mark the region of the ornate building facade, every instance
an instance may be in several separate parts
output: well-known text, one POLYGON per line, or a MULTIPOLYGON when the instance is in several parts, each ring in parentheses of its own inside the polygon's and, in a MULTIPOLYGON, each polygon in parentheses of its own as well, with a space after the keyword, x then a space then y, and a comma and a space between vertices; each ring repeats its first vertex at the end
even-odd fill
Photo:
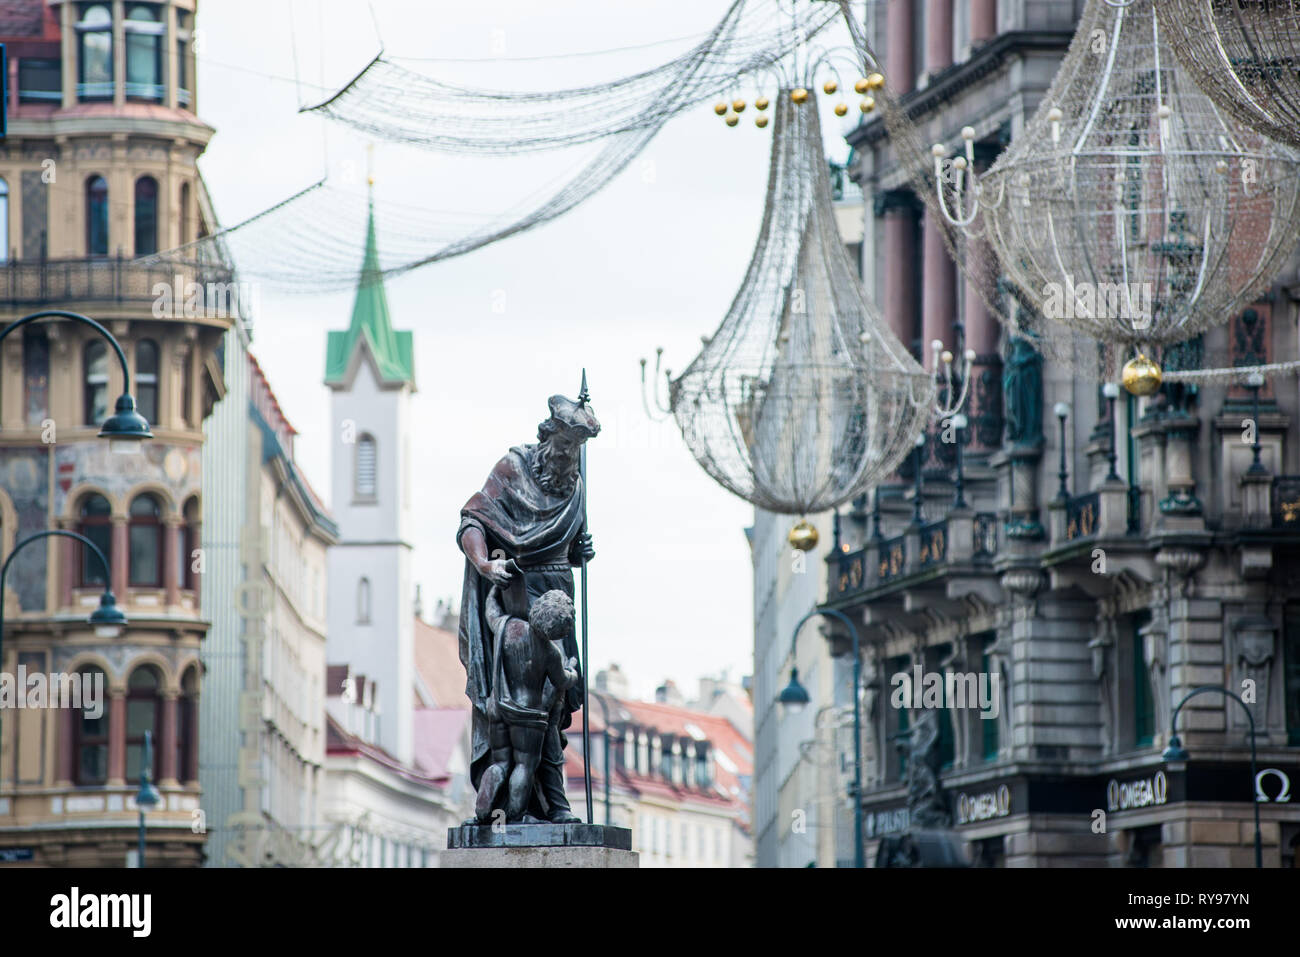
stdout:
POLYGON ((136 842, 135 792, 141 772, 145 731, 152 733, 152 774, 163 803, 149 814, 149 864, 198 864, 206 837, 199 826, 198 717, 203 681, 200 650, 208 625, 200 611, 202 570, 202 453, 204 421, 225 390, 219 342, 231 325, 230 272, 220 264, 149 265, 139 259, 203 235, 214 217, 195 162, 214 132, 194 115, 193 2, 31 2, 6 4, 4 28, 10 61, 10 133, 0 146, 0 321, 47 309, 72 310, 96 318, 122 343, 137 405, 154 430, 135 455, 118 455, 95 433, 123 389, 122 372, 108 343, 85 326, 61 318, 34 323, 4 340, 0 392, 0 531, 6 556, 24 537, 49 529, 72 529, 96 543, 109 559, 107 580, 87 549, 68 539, 50 538, 25 548, 14 560, 4 596, 3 673, 91 675, 104 684, 103 709, 6 710, 0 717, 0 846, 11 860, 50 865, 123 866, 136 842), (85 621, 107 585, 130 622, 116 638, 99 638, 85 621), (182 303, 196 282, 205 290, 187 310, 182 303), (206 293, 209 282, 221 285, 218 308, 206 293))
MULTIPOLYGON (((1166 386, 1149 398, 1107 395, 1007 336, 960 276, 892 151, 881 120, 873 116, 849 135, 856 154, 850 173, 865 192, 864 279, 900 340, 917 351, 934 338, 953 346, 957 320, 976 355, 961 466, 935 427, 925 448, 862 507, 844 515, 829 558, 825 604, 858 621, 864 656, 864 795, 868 861, 883 838, 909 826, 909 788, 921 759, 938 769, 935 809, 984 866, 1254 866, 1254 811, 1260 810, 1264 866, 1295 866, 1300 837, 1289 784, 1300 780, 1300 608, 1296 596, 1300 400, 1294 375, 1276 376, 1259 392, 1258 448, 1242 436, 1254 414, 1249 389, 1166 386), (913 697, 907 682, 972 675, 983 701, 913 697), (1254 723, 1260 775, 1251 780, 1248 716, 1239 704, 1215 692, 1191 697, 1173 725, 1175 707, 1201 685, 1227 689, 1246 698, 1254 723), (1161 755, 1176 731, 1191 757, 1167 763, 1161 755)), ((1082 3, 1023 0, 897 0, 871 8, 867 30, 926 143, 958 144, 962 126, 975 128, 977 165, 990 163, 1039 105, 1072 34, 1082 3)), ((1267 297, 1162 361, 1251 365, 1297 355, 1295 262, 1267 297)), ((842 654, 845 637, 834 628, 831 643, 842 654)))

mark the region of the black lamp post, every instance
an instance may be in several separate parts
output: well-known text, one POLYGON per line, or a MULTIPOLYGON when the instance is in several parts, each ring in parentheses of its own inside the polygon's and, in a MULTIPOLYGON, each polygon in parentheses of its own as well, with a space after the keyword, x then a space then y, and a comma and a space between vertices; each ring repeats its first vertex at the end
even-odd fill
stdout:
POLYGON ((3 663, 3 607, 4 585, 10 565, 19 552, 30 543, 50 537, 67 537, 78 541, 92 550, 103 572, 106 590, 102 594, 99 607, 88 617, 87 622, 94 628, 96 636, 106 638, 116 637, 128 622, 126 615, 117 606, 109 585, 111 579, 108 563, 100 549, 89 539, 75 532, 53 529, 36 533, 18 542, 0 567, 0 663, 3 663))
POLYGON ((1252 712, 1241 697, 1226 688, 1215 686, 1201 686, 1194 689, 1185 696, 1174 709, 1171 721, 1171 736, 1169 744, 1162 754, 1162 759, 1166 762, 1187 762, 1190 757, 1189 752, 1183 748, 1180 740, 1176 733, 1177 719, 1182 708, 1188 700, 1199 694, 1210 692, 1217 693, 1237 701, 1245 711, 1249 722, 1249 738, 1251 754, 1251 783, 1250 794, 1254 812, 1255 829, 1254 834, 1256 868, 1262 868, 1262 844, 1258 801, 1255 794, 1256 768, 1257 761, 1255 735, 1255 724, 1252 712))
POLYGON ((1107 482, 1120 480, 1117 469, 1118 423, 1116 417, 1116 400, 1119 394, 1119 385, 1113 382, 1108 382, 1103 385, 1103 393, 1108 403, 1108 413, 1110 421, 1110 445, 1108 453, 1109 472, 1106 478, 1107 482))
POLYGON ((914 444, 915 448, 914 459, 915 463, 914 484, 914 502, 912 524, 919 526, 923 521, 922 505, 923 501, 923 477, 922 472, 926 434, 924 430, 918 434, 914 444))
POLYGON ((137 867, 145 868, 146 840, 146 832, 145 813, 161 803, 161 796, 151 781, 152 771, 152 751, 151 732, 145 730, 139 789, 134 799, 139 812, 137 867))
MULTIPOLYGON (((814 616, 823 615, 839 620, 848 628, 852 642, 853 668, 853 728, 854 750, 854 778, 851 793, 854 815, 854 868, 864 868, 863 825, 861 775, 861 732, 859 691, 861 666, 859 636, 856 628, 850 619, 840 611, 829 609, 815 609, 802 617, 795 627, 792 637, 791 656, 794 656, 798 634, 804 623, 814 616)), ((808 692, 798 681, 797 668, 792 667, 790 682, 778 697, 778 702, 791 714, 799 713, 811 701, 808 692)))
POLYGON ((1260 427, 1259 420, 1259 394, 1265 380, 1263 375, 1258 372, 1251 372, 1247 379, 1247 387, 1251 389, 1253 406, 1252 417, 1254 440, 1252 448, 1253 461, 1246 474, 1255 475, 1266 474, 1267 472, 1261 461, 1260 427))
POLYGON ((1066 446, 1066 421, 1070 412, 1070 406, 1064 402, 1057 402, 1054 407, 1054 412, 1059 421, 1060 451, 1059 486, 1057 496, 1058 502, 1065 502, 1069 497, 1068 486, 1067 482, 1068 478, 1066 446))
POLYGON ((102 325, 89 317, 79 313, 61 310, 43 310, 15 320, 0 331, 0 342, 12 332, 29 324, 46 318, 62 318, 88 325, 106 339, 117 355, 123 374, 123 394, 117 399, 114 414, 103 422, 98 436, 110 440, 110 447, 114 452, 135 453, 139 451, 139 441, 153 437, 147 420, 136 411, 135 401, 130 392, 130 375, 124 351, 116 338, 102 325))
POLYGON ((956 441, 955 456, 955 476, 953 509, 967 509, 967 504, 964 497, 963 442, 963 432, 968 424, 967 416, 960 412, 952 416, 951 423, 954 429, 956 441))

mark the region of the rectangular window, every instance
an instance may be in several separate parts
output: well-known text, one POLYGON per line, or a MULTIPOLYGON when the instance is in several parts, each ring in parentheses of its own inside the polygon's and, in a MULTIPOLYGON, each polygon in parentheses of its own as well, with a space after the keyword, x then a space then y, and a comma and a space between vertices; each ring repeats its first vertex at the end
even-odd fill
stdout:
POLYGON ((132 586, 156 587, 161 584, 160 567, 160 537, 163 526, 156 524, 133 524, 129 529, 129 581, 132 586))
POLYGON ((1153 742, 1155 717, 1154 704, 1145 657, 1145 639, 1141 632, 1151 621, 1150 612, 1142 611, 1132 617, 1133 713, 1134 745, 1138 748, 1150 746, 1153 742))
POLYGON ((77 772, 77 785, 103 785, 107 779, 108 720, 106 713, 98 718, 90 718, 83 711, 80 717, 78 741, 79 750, 77 772))
POLYGON ((111 5, 102 3, 82 4, 80 11, 81 19, 76 26, 78 34, 78 95, 81 100, 98 100, 111 99, 114 94, 112 24, 111 5))
MULTIPOLYGON (((886 724, 887 739, 897 734, 900 741, 909 729, 909 715, 907 707, 894 708, 891 700, 888 713, 894 716, 891 722, 887 717, 886 724)), ((910 658, 905 655, 889 660, 886 678, 890 698, 892 699, 894 690, 893 676, 901 672, 907 674, 911 679, 910 658)), ((901 780, 906 775, 907 759, 907 748, 898 749, 894 747, 895 741, 887 740, 885 747, 896 756, 897 768, 897 778, 901 780)))
POLYGON ((61 103, 62 93, 61 60, 57 59, 20 58, 18 67, 19 79, 19 103, 34 103, 38 102, 61 103))

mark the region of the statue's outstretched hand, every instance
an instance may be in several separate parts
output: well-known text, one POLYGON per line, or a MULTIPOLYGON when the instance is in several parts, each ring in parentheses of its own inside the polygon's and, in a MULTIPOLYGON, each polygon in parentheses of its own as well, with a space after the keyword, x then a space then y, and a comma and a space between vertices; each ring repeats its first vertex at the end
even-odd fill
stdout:
POLYGON ((507 587, 513 580, 512 563, 507 559, 496 559, 488 562, 485 568, 481 569, 482 574, 495 584, 507 587))

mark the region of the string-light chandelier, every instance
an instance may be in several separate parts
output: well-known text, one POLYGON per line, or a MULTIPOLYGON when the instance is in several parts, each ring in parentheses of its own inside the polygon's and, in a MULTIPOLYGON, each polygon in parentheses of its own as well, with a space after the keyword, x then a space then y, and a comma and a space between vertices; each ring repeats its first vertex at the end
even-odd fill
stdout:
MULTIPOLYGON (((763 225, 745 279, 722 323, 680 377, 667 376, 667 397, 658 394, 658 367, 651 382, 657 406, 674 416, 696 460, 717 482, 761 509, 800 516, 830 509, 857 496, 895 470, 912 449, 934 403, 935 382, 888 330, 877 308, 864 295, 836 224, 816 101, 805 82, 772 98, 773 142, 763 225)), ((807 525, 799 523, 790 538, 798 547, 812 547, 807 525)))
MULTIPOLYGON (((1300 156, 1238 123, 1219 109, 1180 71, 1163 38, 1151 0, 1116 5, 1109 0, 1090 0, 1062 66, 1036 115, 985 175, 974 178, 974 128, 963 129, 964 154, 950 160, 942 144, 932 148, 940 209, 951 225, 986 238, 1019 297, 1048 322, 1024 331, 1036 337, 1075 333, 1128 349, 1146 372, 1128 376, 1136 390, 1152 391, 1160 384, 1144 351, 1186 340, 1228 319, 1269 286, 1293 250, 1300 227, 1300 156)), ((1012 326, 1024 323, 1014 309, 1012 326)))
POLYGON ((1181 64, 1205 93, 1242 123, 1277 140, 1300 149, 1300 0, 1162 0, 1154 5, 1166 38, 1181 64))

